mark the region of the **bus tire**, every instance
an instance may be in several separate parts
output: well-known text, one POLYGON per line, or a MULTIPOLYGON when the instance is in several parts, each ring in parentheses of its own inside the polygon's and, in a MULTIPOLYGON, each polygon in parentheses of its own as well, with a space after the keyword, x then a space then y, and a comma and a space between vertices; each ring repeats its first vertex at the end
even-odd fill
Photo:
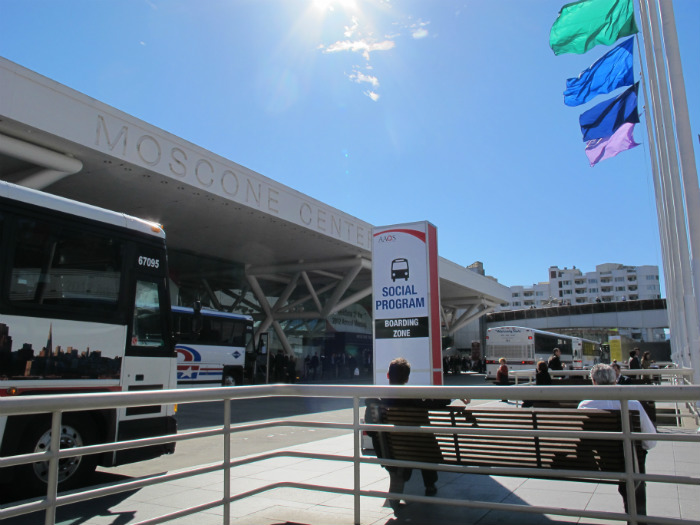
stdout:
POLYGON ((228 372, 223 374, 222 381, 222 386, 236 386, 236 380, 234 374, 230 372, 228 372))
MULTIPOLYGON (((58 487, 58 492, 77 487, 87 479, 94 471, 97 465, 97 455, 64 458, 59 460, 58 487)), ((61 449, 95 444, 97 440, 89 418, 64 415, 62 419, 60 445, 61 449)), ((40 452, 48 449, 50 445, 51 433, 51 418, 39 418, 30 424, 22 439, 21 449, 20 453, 27 453, 40 452)), ((48 481, 49 469, 49 460, 20 466, 18 476, 25 486, 34 492, 45 493, 48 481)))

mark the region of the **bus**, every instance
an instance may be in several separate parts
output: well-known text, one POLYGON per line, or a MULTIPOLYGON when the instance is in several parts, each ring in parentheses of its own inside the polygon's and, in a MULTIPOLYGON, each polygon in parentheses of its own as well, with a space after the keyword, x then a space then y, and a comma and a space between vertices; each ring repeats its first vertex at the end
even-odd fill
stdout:
MULTIPOLYGON (((172 338, 168 270, 164 229, 160 225, 0 181, 0 379, 0 397, 171 389, 176 387, 176 361, 172 338)), ((71 412, 63 414, 60 441, 63 448, 172 434, 176 432, 175 406, 161 405, 71 412)), ((50 445, 52 418, 48 415, 0 416, 0 457, 43 451, 50 445)), ((160 456, 174 451, 174 443, 59 460, 59 490, 77 486, 100 465, 109 467, 160 456)), ((2 480, 20 483, 34 492, 45 491, 48 477, 47 461, 5 469, 2 480)))
POLYGON ((582 367, 585 369, 589 369, 595 365, 601 363, 605 363, 609 364, 609 351, 607 359, 605 356, 604 346, 598 342, 586 339, 575 338, 579 340, 582 350, 582 367))
POLYGON ((590 351, 595 344, 600 348, 599 343, 585 339, 528 328, 511 326, 492 327, 487 330, 485 358, 486 362, 486 379, 495 379, 501 356, 506 359, 509 370, 518 370, 533 369, 538 361, 543 360, 547 362, 555 347, 561 350, 561 361, 568 369, 580 369, 584 367, 584 351, 590 351))
POLYGON ((252 316, 236 314, 213 310, 178 306, 172 306, 176 342, 177 364, 177 383, 179 388, 211 386, 234 386, 243 384, 246 348, 252 345, 254 322, 252 316))

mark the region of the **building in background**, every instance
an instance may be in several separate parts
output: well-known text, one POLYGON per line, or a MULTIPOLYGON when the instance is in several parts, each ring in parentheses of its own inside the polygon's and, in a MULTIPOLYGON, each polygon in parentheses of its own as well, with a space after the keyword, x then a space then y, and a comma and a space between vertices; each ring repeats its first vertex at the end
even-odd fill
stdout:
POLYGON ((501 306, 500 310, 515 310, 555 306, 583 304, 597 302, 612 302, 634 300, 657 299, 661 298, 659 275, 659 269, 657 265, 630 266, 614 263, 597 264, 595 271, 584 273, 576 267, 561 269, 557 266, 550 266, 549 271, 549 281, 543 282, 529 286, 511 286, 511 302, 501 306))
MULTIPOLYGON (((596 266, 595 271, 585 273, 575 267, 561 269, 557 266, 551 266, 548 271, 549 280, 529 286, 510 286, 511 300, 494 309, 494 312, 501 312, 545 308, 551 308, 601 303, 614 303, 655 299, 661 299, 659 268, 655 265, 631 266, 615 263, 604 263, 596 266)), ((620 336, 629 343, 647 342, 652 343, 665 342, 668 338, 667 328, 643 326, 601 326, 597 324, 586 329, 566 326, 551 331, 602 341, 606 341, 610 334, 620 336)), ((493 315, 488 315, 465 326, 454 334, 454 347, 466 353, 476 343, 483 347, 486 328, 493 315)), ((478 261, 466 268, 485 276, 483 264, 478 261)), ((509 323, 520 326, 530 326, 530 322, 526 319, 509 323)))

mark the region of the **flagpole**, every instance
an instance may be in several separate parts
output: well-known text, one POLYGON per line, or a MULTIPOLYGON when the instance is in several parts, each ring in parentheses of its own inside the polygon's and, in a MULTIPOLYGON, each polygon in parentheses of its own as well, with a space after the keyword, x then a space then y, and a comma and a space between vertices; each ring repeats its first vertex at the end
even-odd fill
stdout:
MULTIPOLYGON (((690 267, 690 256, 686 218, 686 209, 684 205, 683 190, 681 183, 680 162, 678 157, 677 142, 674 130, 673 119, 666 66, 666 58, 663 47, 658 11, 658 0, 647 0, 649 7, 650 24, 660 98, 660 112, 668 156, 667 175, 671 189, 670 197, 672 206, 671 211, 675 224, 677 240, 681 290, 678 299, 683 301, 683 310, 686 333, 686 345, 684 353, 688 361, 688 366, 697 369, 692 358, 693 347, 700 345, 700 338, 693 287, 692 273, 690 267)), ((700 374, 693 382, 700 379, 700 374)))
MULTIPOLYGON (((656 198, 657 217, 661 243, 662 257, 664 271, 667 291, 674 290, 676 280, 669 250, 668 241, 669 236, 667 232, 667 218, 662 201, 659 197, 662 193, 658 162, 658 157, 659 153, 654 138, 653 125, 653 121, 651 117, 651 100, 648 83, 643 80, 642 81, 647 107, 645 112, 646 122, 646 127, 649 151, 651 162, 652 176, 656 198)), ((669 320, 677 318, 677 307, 675 299, 675 293, 671 293, 671 298, 667 292, 667 308, 669 320)), ((672 329, 670 335, 673 347, 677 348, 681 348, 679 334, 676 329, 672 329)))
POLYGON ((663 159, 661 166, 662 179, 669 191, 665 192, 665 201, 670 218, 672 251, 671 256, 676 260, 675 264, 677 280, 676 290, 678 290, 677 301, 681 301, 678 323, 683 325, 683 360, 696 371, 693 382, 700 385, 700 362, 695 349, 700 347, 700 337, 696 299, 693 289, 694 282, 690 265, 691 261, 683 191, 681 184, 680 161, 678 157, 677 138, 674 132, 673 116, 669 91, 669 80, 666 70, 667 59, 664 54, 658 11, 658 0, 645 0, 651 36, 649 49, 653 52, 652 62, 648 66, 654 65, 655 75, 651 75, 651 80, 656 82, 655 86, 658 97, 654 98, 654 118, 660 138, 660 149, 663 159))
MULTIPOLYGON (((684 192, 690 245, 691 265, 691 274, 694 287, 695 311, 695 325, 700 326, 700 261, 700 189, 698 183, 695 155, 692 143, 692 136, 688 114, 687 100, 676 29, 673 6, 671 0, 662 0, 660 4, 661 16, 661 29, 667 57, 672 105, 681 163, 682 181, 684 192)), ((700 385, 700 341, 696 341, 691 347, 691 359, 694 363, 694 369, 697 373, 694 382, 700 385)))
MULTIPOLYGON (((662 252, 662 259, 667 291, 667 308, 670 327, 670 336, 672 343, 672 348, 681 349, 680 336, 680 331, 676 329, 675 325, 678 309, 676 302, 676 279, 674 265, 670 251, 669 244, 670 234, 668 228, 668 219, 663 202, 663 195, 659 167, 659 150, 654 135, 654 121, 652 117, 652 95, 650 91, 650 82, 643 69, 642 54, 639 44, 639 39, 637 39, 637 47, 639 55, 642 89, 645 96, 645 110, 647 141, 651 163, 652 177, 656 199, 657 218, 662 252)), ((644 23, 645 13, 644 5, 640 5, 642 18, 644 23)), ((675 360, 682 361, 683 356, 679 355, 675 360)), ((651 61, 650 56, 646 55, 647 64, 651 61)), ((647 26, 643 26, 643 34, 647 26)))
POLYGON ((664 127, 663 112, 663 104, 661 98, 661 77, 659 77, 658 54, 656 59, 654 51, 659 48, 657 41, 651 33, 654 27, 654 19, 648 0, 640 0, 640 7, 642 14, 642 26, 648 77, 650 85, 653 121, 658 151, 661 192, 657 192, 657 205, 665 219, 660 226, 660 234, 666 237, 667 251, 669 264, 666 269, 667 283, 667 303, 673 304, 669 311, 669 325, 674 343, 674 354, 680 356, 682 365, 689 366, 689 344, 683 295, 683 276, 681 247, 679 240, 676 200, 674 204, 674 193, 672 187, 672 178, 670 174, 669 145, 664 127))

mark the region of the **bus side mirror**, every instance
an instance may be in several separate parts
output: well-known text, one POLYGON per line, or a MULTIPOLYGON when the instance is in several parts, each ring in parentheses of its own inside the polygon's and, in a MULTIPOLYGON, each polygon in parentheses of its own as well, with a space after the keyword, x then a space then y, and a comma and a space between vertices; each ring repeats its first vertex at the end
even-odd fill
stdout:
POLYGON ((201 311, 201 302, 196 300, 193 304, 193 310, 194 312, 192 320, 192 330, 193 334, 199 335, 201 333, 203 322, 201 311))

